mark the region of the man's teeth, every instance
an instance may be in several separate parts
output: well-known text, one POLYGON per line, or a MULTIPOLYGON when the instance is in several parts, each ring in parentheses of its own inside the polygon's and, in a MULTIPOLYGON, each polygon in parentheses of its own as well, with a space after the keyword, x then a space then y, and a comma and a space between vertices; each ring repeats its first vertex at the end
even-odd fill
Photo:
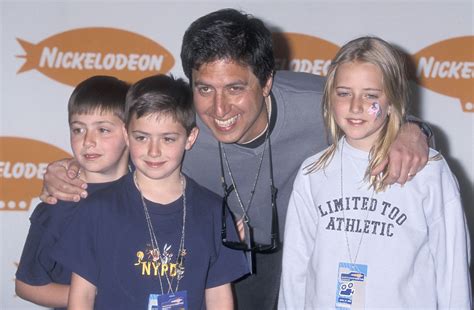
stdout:
POLYGON ((228 127, 235 123, 238 117, 238 115, 235 116, 227 120, 221 120, 215 119, 215 123, 220 127, 228 127))

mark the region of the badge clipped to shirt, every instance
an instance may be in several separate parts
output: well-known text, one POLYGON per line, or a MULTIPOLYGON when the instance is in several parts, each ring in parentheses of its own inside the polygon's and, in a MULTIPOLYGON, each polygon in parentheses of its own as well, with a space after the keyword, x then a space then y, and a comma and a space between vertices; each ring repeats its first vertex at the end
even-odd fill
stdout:
POLYGON ((367 274, 368 266, 363 264, 341 263, 339 265, 336 293, 336 309, 360 309, 365 307, 365 289, 367 281, 367 274))
POLYGON ((149 294, 148 310, 188 310, 187 303, 187 295, 186 291, 178 291, 178 292, 167 294, 149 294))

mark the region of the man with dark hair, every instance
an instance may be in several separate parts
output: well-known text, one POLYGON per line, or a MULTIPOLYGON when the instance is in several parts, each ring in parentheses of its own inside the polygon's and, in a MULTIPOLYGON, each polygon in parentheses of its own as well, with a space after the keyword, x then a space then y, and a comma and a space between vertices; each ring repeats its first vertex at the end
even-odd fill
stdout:
MULTIPOLYGON (((244 229, 246 242, 254 253, 254 274, 234 284, 239 309, 274 309, 276 305, 281 267, 281 249, 272 247, 278 239, 274 234, 277 228, 272 226, 272 200, 273 186, 277 188, 276 200, 280 237, 282 237, 289 197, 296 171, 307 154, 313 154, 327 147, 320 105, 325 78, 309 74, 279 71, 274 73, 274 60, 271 33, 259 19, 232 9, 224 9, 204 16, 193 22, 184 34, 181 53, 183 69, 193 89, 195 107, 201 122, 197 124, 202 130, 194 147, 187 155, 184 165, 185 172, 198 178, 200 183, 211 189, 227 196, 227 202, 236 218, 244 229), (230 186, 227 194, 222 191, 221 178, 230 186)), ((417 172, 419 168, 406 166, 407 156, 404 163, 397 163, 402 157, 396 158, 393 149, 390 163, 402 168, 392 173, 402 178, 392 177, 391 181, 405 182, 408 174, 412 171, 417 172)), ((413 136, 418 138, 420 147, 416 152, 423 158, 421 168, 425 163, 428 149, 426 140, 415 127, 413 136)), ((401 144, 412 144, 412 137, 401 144)))
MULTIPOLYGON (((196 111, 199 116, 198 125, 201 130, 193 149, 186 154, 183 169, 189 175, 208 188, 224 196, 223 208, 227 213, 227 206, 231 209, 236 220, 243 242, 230 242, 226 237, 226 230, 222 232, 223 243, 230 247, 245 250, 252 254, 253 274, 235 284, 238 309, 272 309, 276 307, 281 269, 281 251, 280 240, 283 235, 287 205, 295 176, 302 161, 327 147, 321 110, 324 78, 310 74, 280 71, 274 72, 274 60, 271 34, 260 19, 232 9, 224 9, 205 15, 191 24, 184 35, 181 54, 183 69, 191 83, 196 111)), ((398 182, 402 184, 424 166, 428 157, 427 140, 416 125, 405 124, 389 155, 390 167, 390 183, 398 182)), ((48 193, 62 199, 78 199, 86 194, 83 190, 69 185, 81 186, 81 181, 69 179, 66 186, 61 179, 65 179, 62 165, 58 164, 49 167, 45 177, 47 193, 42 194, 42 200, 55 201, 48 193), (64 193, 64 189, 69 190, 71 194, 64 193)), ((372 174, 378 174, 384 167, 376 167, 372 174)), ((74 167, 67 173, 74 175, 74 167)))

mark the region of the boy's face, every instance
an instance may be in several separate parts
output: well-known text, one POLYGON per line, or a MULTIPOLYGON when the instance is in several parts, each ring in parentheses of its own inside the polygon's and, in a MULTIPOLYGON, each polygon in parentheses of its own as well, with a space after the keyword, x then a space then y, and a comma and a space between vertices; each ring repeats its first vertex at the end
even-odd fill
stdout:
POLYGON ((98 183, 109 182, 117 179, 125 174, 127 170, 128 158, 128 154, 124 131, 124 124, 121 119, 112 113, 102 113, 98 112, 90 114, 73 114, 70 119, 70 141, 74 156, 81 166, 87 182, 92 183, 98 183))
POLYGON ((194 103, 198 114, 201 119, 212 132, 217 140, 224 143, 245 143, 255 138, 265 129, 268 119, 265 107, 265 97, 269 95, 272 83, 271 77, 262 88, 258 79, 253 73, 251 68, 228 60, 219 60, 201 65, 198 70, 192 70, 192 83, 194 103))
POLYGON ((198 130, 196 126, 188 136, 184 127, 170 116, 165 114, 151 114, 138 119, 133 115, 128 126, 127 137, 130 152, 130 156, 136 168, 137 176, 142 186, 143 182, 155 180, 171 180, 179 177, 181 165, 185 150, 189 150, 197 139, 198 130))

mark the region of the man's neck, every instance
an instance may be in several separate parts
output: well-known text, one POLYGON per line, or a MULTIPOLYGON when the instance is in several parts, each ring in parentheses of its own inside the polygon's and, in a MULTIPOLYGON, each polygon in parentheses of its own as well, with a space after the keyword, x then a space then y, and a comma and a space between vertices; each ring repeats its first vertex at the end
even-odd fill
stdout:
POLYGON ((267 113, 268 120, 266 125, 262 132, 253 139, 245 143, 239 144, 241 146, 248 148, 256 148, 264 143, 265 139, 265 134, 267 130, 270 130, 270 135, 275 125, 277 114, 277 109, 275 100, 271 92, 270 95, 266 97, 266 102, 265 100, 266 105, 267 113))

